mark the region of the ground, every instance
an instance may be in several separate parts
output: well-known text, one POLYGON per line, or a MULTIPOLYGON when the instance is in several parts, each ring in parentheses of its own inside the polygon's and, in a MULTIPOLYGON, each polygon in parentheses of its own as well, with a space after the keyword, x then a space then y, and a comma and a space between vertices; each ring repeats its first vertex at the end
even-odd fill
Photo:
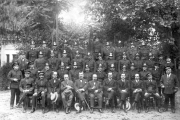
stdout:
POLYGON ((83 111, 82 113, 78 114, 74 111, 73 110, 71 114, 65 114, 64 111, 60 111, 59 113, 56 113, 52 111, 48 113, 44 114, 42 114, 41 110, 34 111, 36 112, 32 114, 30 113, 30 109, 26 112, 28 113, 22 113, 22 108, 19 108, 10 110, 9 103, 10 95, 10 91, 0 91, 0 97, 1 95, 0 104, 0 120, 41 120, 50 120, 48 119, 55 120, 92 120, 90 119, 97 120, 180 120, 180 110, 179 108, 177 109, 175 114, 171 113, 170 111, 162 113, 159 113, 153 110, 152 109, 149 113, 145 113, 143 110, 141 113, 136 113, 138 112, 134 110, 128 111, 127 115, 126 113, 125 113, 121 110, 117 109, 116 112, 117 113, 112 113, 108 110, 104 110, 104 113, 98 113, 98 111, 94 111, 93 115, 88 112, 90 111, 83 111))

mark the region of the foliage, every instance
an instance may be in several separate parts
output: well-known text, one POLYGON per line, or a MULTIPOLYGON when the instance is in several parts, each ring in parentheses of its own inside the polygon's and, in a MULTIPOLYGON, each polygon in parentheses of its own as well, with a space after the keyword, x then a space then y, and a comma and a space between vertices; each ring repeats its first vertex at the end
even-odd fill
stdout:
POLYGON ((55 36, 56 22, 58 22, 58 30, 62 35, 63 33, 62 24, 59 23, 61 21, 56 20, 56 16, 63 10, 68 10, 68 2, 65 0, 58 1, 56 0, 7 0, 3 0, 0 4, 0 8, 2 13, 0 16, 0 28, 1 30, 0 35, 3 35, 4 40, 9 39, 7 40, 12 39, 18 41, 22 43, 26 43, 30 41, 32 38, 38 45, 43 40, 47 41, 50 45, 51 41, 56 40, 54 36, 55 36), (9 38, 5 37, 9 35, 9 38))
POLYGON ((179 6, 180 8, 180 1, 178 0, 123 0, 89 0, 87 5, 86 8, 87 8, 86 12, 89 16, 93 16, 92 18, 94 21, 102 23, 103 25, 102 27, 105 32, 106 38, 111 41, 115 39, 116 40, 122 40, 123 42, 129 40, 133 41, 131 40, 145 41, 150 44, 155 45, 159 40, 161 43, 166 42, 172 42, 175 38, 175 44, 180 47, 180 44, 178 43, 179 39, 179 35, 178 35, 180 31, 179 29, 180 11, 179 6), (153 33, 152 29, 156 30, 153 33))
POLYGON ((12 63, 7 63, 1 67, 0 70, 0 82, 2 85, 2 89, 4 90, 8 89, 10 82, 7 78, 7 76, 9 72, 12 68, 12 63))

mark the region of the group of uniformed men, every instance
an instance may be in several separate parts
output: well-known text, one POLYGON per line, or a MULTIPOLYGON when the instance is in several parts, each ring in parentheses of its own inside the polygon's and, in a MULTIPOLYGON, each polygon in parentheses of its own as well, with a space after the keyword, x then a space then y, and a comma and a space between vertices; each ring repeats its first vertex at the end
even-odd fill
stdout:
POLYGON ((62 102, 67 114, 71 112, 72 102, 75 97, 75 102, 79 101, 79 108, 77 112, 81 112, 81 108, 86 104, 90 104, 90 112, 93 113, 94 109, 98 109, 101 114, 102 112, 103 101, 106 106, 110 106, 112 112, 114 113, 117 106, 123 108, 124 112, 127 112, 126 101, 130 98, 130 103, 137 108, 138 112, 141 112, 143 99, 145 100, 146 112, 148 112, 150 107, 149 98, 154 97, 159 112, 161 112, 162 95, 166 96, 164 104, 165 112, 168 108, 169 102, 169 97, 171 102, 171 109, 174 114, 175 110, 174 96, 178 89, 177 84, 178 81, 176 76, 171 71, 173 72, 174 65, 169 57, 165 60, 162 54, 158 54, 154 49, 148 50, 147 46, 143 45, 138 49, 132 42, 129 48, 122 45, 121 41, 114 47, 108 42, 104 45, 99 42, 99 39, 96 39, 93 44, 93 49, 89 51, 87 42, 84 43, 84 48, 80 48, 77 42, 75 42, 73 47, 69 47, 66 40, 65 41, 63 46, 59 49, 56 43, 54 42, 51 49, 47 47, 45 40, 43 42, 42 48, 36 50, 34 41, 31 42, 31 49, 26 52, 22 52, 19 58, 13 61, 13 69, 8 73, 8 77, 11 81, 10 86, 11 91, 10 108, 13 109, 15 95, 16 97, 16 107, 19 107, 23 102, 23 112, 26 112, 26 110, 29 105, 29 98, 32 98, 32 107, 31 114, 35 111, 39 100, 41 100, 42 108, 43 113, 47 112, 52 108, 59 112, 60 103, 62 102), (171 77, 167 76, 172 73, 171 77), (96 100, 98 105, 96 107, 96 100))

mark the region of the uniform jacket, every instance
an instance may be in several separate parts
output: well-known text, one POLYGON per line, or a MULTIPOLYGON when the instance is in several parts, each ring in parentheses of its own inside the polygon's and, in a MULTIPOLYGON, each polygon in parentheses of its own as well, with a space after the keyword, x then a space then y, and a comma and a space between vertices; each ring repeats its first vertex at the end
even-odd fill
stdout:
POLYGON ((44 79, 37 79, 35 83, 35 93, 41 93, 42 91, 47 92, 48 87, 48 83, 47 79, 43 78, 44 79))
POLYGON ((20 70, 15 71, 14 69, 12 70, 10 70, 10 71, 7 76, 7 77, 10 81, 11 83, 10 84, 10 88, 19 88, 20 80, 23 78, 22 73, 20 70), (17 78, 18 80, 19 81, 15 81, 12 79, 17 78))
POLYGON ((45 65, 46 61, 47 62, 45 58, 39 58, 35 60, 34 63, 34 67, 38 69, 39 70, 40 70, 44 69, 45 65))
POLYGON ((145 88, 144 86, 145 90, 145 92, 150 93, 158 93, 157 84, 155 80, 149 81, 150 80, 146 80, 144 84, 145 88))
POLYGON ((59 65, 59 61, 58 58, 54 57, 52 57, 48 59, 48 62, 51 67, 52 70, 56 71, 57 70, 59 65))
POLYGON ((38 53, 36 49, 31 48, 28 52, 27 51, 26 57, 29 61, 33 61, 34 63, 35 59, 39 58, 38 57, 38 53))
POLYGON ((21 80, 19 87, 20 91, 23 92, 23 90, 29 90, 30 93, 33 93, 34 90, 35 82, 33 78, 25 78, 21 80))

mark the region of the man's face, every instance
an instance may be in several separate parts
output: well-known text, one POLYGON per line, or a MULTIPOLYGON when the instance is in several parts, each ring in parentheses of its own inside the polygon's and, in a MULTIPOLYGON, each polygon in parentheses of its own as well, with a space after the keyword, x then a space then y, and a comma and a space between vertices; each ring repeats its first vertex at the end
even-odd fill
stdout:
POLYGON ((18 70, 19 68, 18 64, 17 66, 16 64, 13 68, 15 69, 13 70, 18 70))
POLYGON ((31 63, 30 68, 34 68, 34 64, 32 64, 31 63))
POLYGON ((44 78, 44 75, 41 75, 39 76, 41 80, 42 79, 44 78))
POLYGON ((33 44, 29 47, 34 48, 35 48, 35 44, 34 46, 33 44))
POLYGON ((39 58, 42 58, 43 56, 44 55, 39 55, 39 58))
POLYGON ((144 65, 143 70, 147 70, 147 66, 146 68, 144 65))
POLYGON ((148 80, 152 80, 152 75, 150 75, 149 77, 148 75, 148 80))
POLYGON ((25 73, 25 77, 28 78, 30 77, 30 74, 29 73, 25 73))
POLYGON ((54 57, 54 53, 51 53, 51 57, 54 57))
POLYGON ((98 60, 102 60, 102 57, 101 56, 97 57, 100 59, 98 60))
POLYGON ((114 58, 111 56, 109 56, 109 59, 112 60, 114 58))
POLYGON ((139 60, 140 59, 139 56, 136 56, 136 60, 139 60))
POLYGON ((52 76, 53 78, 57 78, 57 72, 56 72, 52 74, 52 76))
POLYGON ((77 69, 77 66, 73 66, 74 69, 77 69))
POLYGON ((135 74, 135 79, 138 80, 139 80, 139 74, 135 74))
POLYGON ((83 73, 79 73, 79 79, 83 79, 84 75, 83 73))
POLYGON ((68 55, 65 53, 64 52, 63 57, 66 57, 68 55))
POLYGON ((46 47, 46 44, 41 45, 44 47, 46 47))
POLYGON ((136 68, 133 66, 131 66, 131 70, 134 70, 136 68))
POLYGON ((113 67, 110 68, 111 71, 115 71, 115 68, 113 67))
POLYGON ((93 80, 97 81, 95 80, 97 80, 97 75, 93 75, 93 80))
POLYGON ((68 75, 65 75, 64 78, 65 81, 69 80, 69 79, 68 75))
POLYGON ((123 59, 126 59, 126 55, 123 55, 123 59))
POLYGON ((46 70, 49 70, 50 67, 47 65, 45 67, 46 70))
POLYGON ((112 79, 112 73, 108 73, 108 78, 111 79, 112 79))
POLYGON ((89 72, 90 69, 88 67, 84 69, 86 70, 84 71, 89 72))
POLYGON ((22 60, 23 59, 27 58, 26 57, 25 54, 21 55, 22 60))
POLYGON ((170 68, 166 70, 166 73, 169 74, 171 73, 171 69, 170 68))
POLYGON ((125 74, 121 74, 121 79, 125 79, 125 74))

